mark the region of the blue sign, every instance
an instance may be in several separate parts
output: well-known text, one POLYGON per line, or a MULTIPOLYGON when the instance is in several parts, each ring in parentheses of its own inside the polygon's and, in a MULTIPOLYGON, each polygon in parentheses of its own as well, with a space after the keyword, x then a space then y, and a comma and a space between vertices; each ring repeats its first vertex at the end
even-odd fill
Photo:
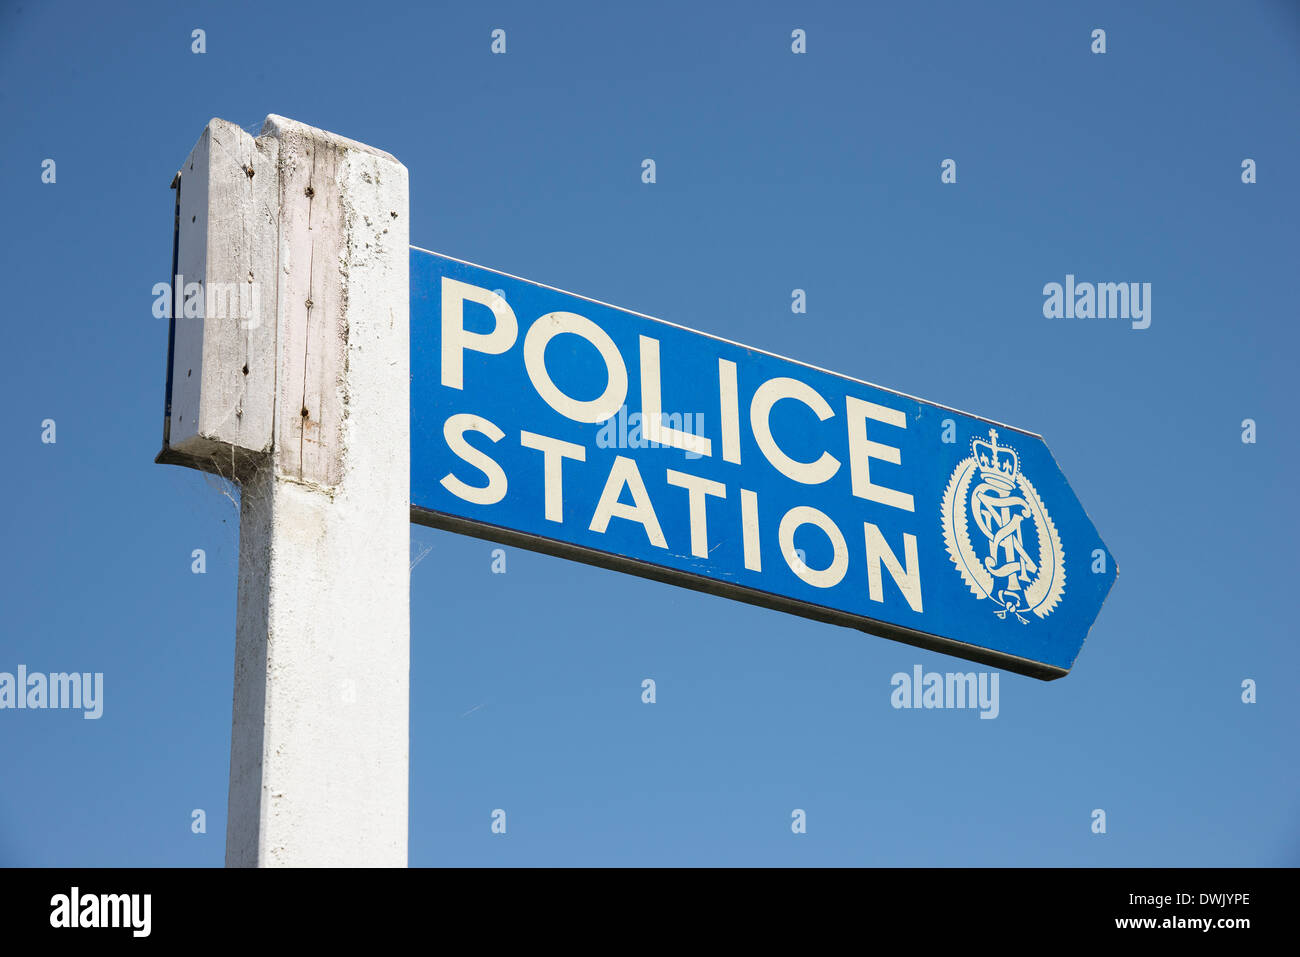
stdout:
POLYGON ((1040 436, 513 276, 415 248, 411 252, 411 520, 626 572, 837 624, 1047 680, 1069 672, 1117 574, 1113 560, 1040 436))

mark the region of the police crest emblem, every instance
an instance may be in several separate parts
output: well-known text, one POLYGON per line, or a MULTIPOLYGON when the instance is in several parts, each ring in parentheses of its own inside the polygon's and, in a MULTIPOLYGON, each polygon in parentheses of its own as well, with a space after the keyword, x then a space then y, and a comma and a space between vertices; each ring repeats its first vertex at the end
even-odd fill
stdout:
POLYGON ((970 455, 957 464, 944 493, 940 512, 946 549, 962 579, 976 598, 992 600, 997 618, 1029 623, 1029 613, 1044 619, 1061 601, 1065 585, 1064 551, 1057 530, 1032 483, 1022 474, 1016 449, 998 443, 998 431, 990 429, 988 439, 973 439, 970 455))

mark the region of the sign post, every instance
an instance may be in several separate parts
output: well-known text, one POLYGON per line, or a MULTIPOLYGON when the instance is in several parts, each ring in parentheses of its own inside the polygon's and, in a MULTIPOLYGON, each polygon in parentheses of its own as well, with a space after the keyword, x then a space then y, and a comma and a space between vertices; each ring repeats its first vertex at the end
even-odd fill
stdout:
POLYGON ((238 601, 226 860, 228 866, 403 866, 407 863, 409 624, 409 505, 408 190, 406 168, 384 152, 272 115, 257 139, 224 120, 211 121, 178 176, 174 295, 164 447, 158 461, 203 468, 241 484, 238 601))
POLYGON ((272 115, 259 138, 213 119, 178 175, 173 302, 163 449, 157 460, 223 474, 241 483, 240 557, 227 850, 227 865, 405 865, 407 857, 410 521, 487 538, 832 623, 1043 679, 1067 675, 1117 575, 1115 563, 1039 435, 409 245, 407 171, 387 153, 272 115))

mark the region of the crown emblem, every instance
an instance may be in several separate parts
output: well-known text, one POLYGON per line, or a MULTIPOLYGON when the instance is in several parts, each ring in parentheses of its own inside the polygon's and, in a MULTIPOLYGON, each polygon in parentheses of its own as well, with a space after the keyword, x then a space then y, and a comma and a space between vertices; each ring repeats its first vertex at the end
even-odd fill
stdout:
POLYGON ((1018 455, 1012 447, 998 445, 998 431, 990 429, 989 440, 976 439, 971 442, 972 453, 978 464, 981 479, 990 485, 1003 491, 1011 491, 1015 486, 1019 468, 1018 455))
POLYGON ((941 521, 946 549, 964 583, 975 597, 992 601, 997 618, 1029 624, 1031 615, 1045 619, 1063 598, 1066 574, 1064 549, 1056 528, 1035 487, 1022 472, 1018 452, 1011 446, 999 444, 997 430, 989 429, 987 438, 972 438, 970 455, 956 464, 941 502, 941 521))

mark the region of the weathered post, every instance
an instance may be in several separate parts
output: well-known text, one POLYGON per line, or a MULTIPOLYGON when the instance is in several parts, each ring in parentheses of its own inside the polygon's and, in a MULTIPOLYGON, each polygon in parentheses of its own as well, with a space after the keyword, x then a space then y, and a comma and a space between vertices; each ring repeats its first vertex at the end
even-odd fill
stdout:
POLYGON ((407 170, 392 155, 273 114, 257 139, 225 120, 211 120, 178 175, 173 307, 164 444, 157 461, 194 467, 231 477, 241 485, 238 596, 226 862, 228 866, 405 866, 407 859, 409 721, 409 214, 407 170))

